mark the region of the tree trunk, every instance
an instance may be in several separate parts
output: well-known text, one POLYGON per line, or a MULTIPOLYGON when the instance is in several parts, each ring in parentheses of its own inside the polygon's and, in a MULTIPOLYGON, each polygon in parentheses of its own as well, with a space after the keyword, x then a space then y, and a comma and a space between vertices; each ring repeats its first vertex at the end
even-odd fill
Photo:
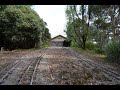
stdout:
MULTIPOLYGON (((113 37, 112 41, 113 40, 114 43, 115 39, 115 17, 112 13, 111 21, 112 21, 112 27, 113 37)), ((113 5, 114 12, 113 13, 115 13, 115 7, 113 5)))

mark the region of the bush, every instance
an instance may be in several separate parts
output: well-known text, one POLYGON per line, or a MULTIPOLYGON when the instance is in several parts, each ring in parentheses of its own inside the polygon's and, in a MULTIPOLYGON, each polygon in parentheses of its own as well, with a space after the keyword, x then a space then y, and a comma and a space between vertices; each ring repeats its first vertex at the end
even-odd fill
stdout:
POLYGON ((102 54, 104 54, 104 50, 100 48, 96 48, 94 49, 95 53, 102 54))
POLYGON ((120 64, 120 42, 113 42, 111 43, 110 43, 106 46, 105 50, 106 56, 107 54, 107 59, 113 62, 119 62, 120 64))
POLYGON ((95 44, 89 41, 87 41, 86 44, 86 48, 90 50, 92 50, 97 46, 95 44))

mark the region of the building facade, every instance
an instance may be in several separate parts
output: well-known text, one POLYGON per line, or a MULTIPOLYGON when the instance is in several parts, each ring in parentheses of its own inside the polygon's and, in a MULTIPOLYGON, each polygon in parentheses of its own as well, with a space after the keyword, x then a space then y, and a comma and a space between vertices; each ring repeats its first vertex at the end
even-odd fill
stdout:
POLYGON ((51 46, 56 47, 63 47, 63 44, 66 39, 64 36, 60 35, 57 36, 51 39, 51 46))

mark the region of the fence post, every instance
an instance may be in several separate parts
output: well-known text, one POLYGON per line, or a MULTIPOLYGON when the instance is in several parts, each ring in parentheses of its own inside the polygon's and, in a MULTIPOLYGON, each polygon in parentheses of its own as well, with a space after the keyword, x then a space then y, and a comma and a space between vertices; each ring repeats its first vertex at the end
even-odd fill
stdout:
POLYGON ((1 52, 5 51, 4 50, 4 47, 1 47, 1 52))

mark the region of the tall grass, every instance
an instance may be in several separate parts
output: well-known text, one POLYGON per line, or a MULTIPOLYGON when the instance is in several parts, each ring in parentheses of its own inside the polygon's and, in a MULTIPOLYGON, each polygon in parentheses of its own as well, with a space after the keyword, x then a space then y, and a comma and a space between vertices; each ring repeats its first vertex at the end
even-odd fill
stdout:
POLYGON ((110 61, 120 63, 120 41, 118 42, 113 42, 108 44, 105 49, 105 52, 107 56, 107 59, 110 61))
POLYGON ((86 49, 91 50, 95 49, 96 47, 97 46, 93 43, 89 41, 87 41, 86 44, 86 49))

